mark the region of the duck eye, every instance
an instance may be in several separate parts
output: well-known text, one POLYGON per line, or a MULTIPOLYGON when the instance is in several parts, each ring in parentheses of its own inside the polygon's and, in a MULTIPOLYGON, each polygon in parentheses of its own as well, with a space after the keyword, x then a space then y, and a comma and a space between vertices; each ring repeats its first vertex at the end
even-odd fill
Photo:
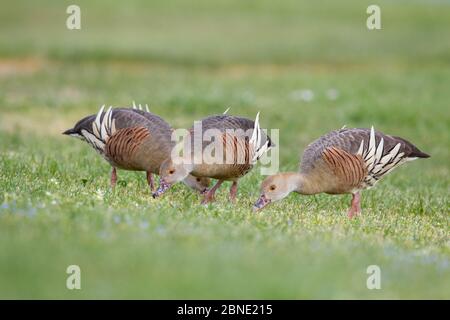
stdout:
POLYGON ((275 185, 271 185, 270 188, 271 192, 272 191, 276 189, 276 186, 275 185))
POLYGON ((169 174, 173 174, 175 171, 176 170, 173 169, 169 170, 169 174))
POLYGON ((196 181, 199 182, 202 180, 199 178, 197 178, 196 181))

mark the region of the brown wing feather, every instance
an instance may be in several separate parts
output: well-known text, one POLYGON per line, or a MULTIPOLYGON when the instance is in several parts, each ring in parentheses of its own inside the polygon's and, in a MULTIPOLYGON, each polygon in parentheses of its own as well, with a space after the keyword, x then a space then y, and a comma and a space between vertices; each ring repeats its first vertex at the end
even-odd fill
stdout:
POLYGON ((322 157, 328 167, 332 171, 340 185, 338 188, 342 191, 350 191, 359 188, 367 175, 367 169, 361 156, 352 154, 342 149, 334 147, 330 147, 323 150, 322 157))
POLYGON ((230 161, 227 159, 234 159, 230 165, 229 169, 229 173, 230 177, 239 177, 245 175, 252 167, 250 162, 252 153, 252 148, 249 142, 249 139, 243 136, 239 136, 232 134, 227 133, 223 133, 222 138, 224 150, 225 161, 230 161))
POLYGON ((110 137, 105 146, 105 156, 112 162, 118 166, 125 169, 136 169, 134 163, 135 161, 134 156, 137 149, 142 143, 144 139, 148 138, 151 135, 148 129, 144 127, 133 127, 131 128, 124 128, 117 131, 110 137))

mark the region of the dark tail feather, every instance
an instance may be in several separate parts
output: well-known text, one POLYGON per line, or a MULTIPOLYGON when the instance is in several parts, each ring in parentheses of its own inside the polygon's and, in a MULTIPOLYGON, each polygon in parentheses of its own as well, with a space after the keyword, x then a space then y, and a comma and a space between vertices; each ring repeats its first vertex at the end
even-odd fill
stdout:
POLYGON ((425 158, 429 158, 430 156, 430 155, 419 150, 416 151, 411 154, 412 157, 425 158))
POLYGON ((429 158, 431 156, 430 155, 421 151, 413 144, 407 140, 403 138, 396 136, 391 136, 394 138, 403 142, 407 149, 409 149, 409 152, 407 152, 406 156, 409 157, 425 158, 429 158))
POLYGON ((70 128, 72 129, 69 129, 63 132, 62 134, 67 135, 69 135, 77 133, 74 129, 75 128, 70 128))

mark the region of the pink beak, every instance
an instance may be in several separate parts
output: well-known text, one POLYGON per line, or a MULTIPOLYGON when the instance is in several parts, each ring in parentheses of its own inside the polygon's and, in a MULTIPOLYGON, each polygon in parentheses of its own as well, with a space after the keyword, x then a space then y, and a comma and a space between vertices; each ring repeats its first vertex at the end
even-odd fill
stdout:
POLYGON ((263 193, 256 202, 253 207, 253 212, 256 212, 262 209, 266 206, 271 202, 271 200, 266 198, 266 197, 263 193))
POLYGON ((160 183, 159 187, 152 195, 153 198, 156 198, 160 196, 166 192, 170 187, 171 185, 164 180, 165 179, 160 179, 160 183))

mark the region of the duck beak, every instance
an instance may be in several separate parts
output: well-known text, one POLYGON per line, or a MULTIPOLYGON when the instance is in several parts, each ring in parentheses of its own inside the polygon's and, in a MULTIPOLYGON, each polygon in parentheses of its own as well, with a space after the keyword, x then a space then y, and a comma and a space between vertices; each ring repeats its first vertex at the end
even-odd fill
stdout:
POLYGON ((159 187, 152 195, 153 198, 156 198, 160 196, 166 192, 171 186, 171 184, 167 183, 164 179, 160 179, 160 183, 159 187))
POLYGON ((253 207, 253 212, 256 212, 262 209, 266 206, 271 202, 271 200, 266 198, 266 197, 263 193, 258 200, 256 202, 253 207))

